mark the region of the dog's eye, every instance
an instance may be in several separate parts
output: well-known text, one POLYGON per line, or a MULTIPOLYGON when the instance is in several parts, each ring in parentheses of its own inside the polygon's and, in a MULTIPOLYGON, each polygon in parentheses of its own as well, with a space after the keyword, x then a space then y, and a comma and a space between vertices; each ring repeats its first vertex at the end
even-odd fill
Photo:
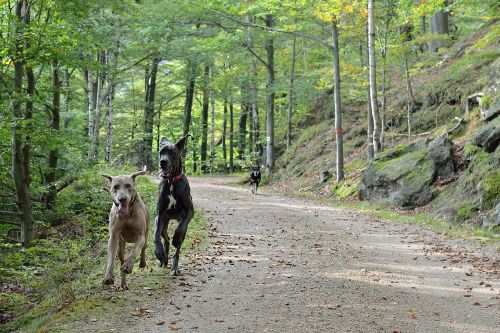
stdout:
POLYGON ((128 189, 132 188, 131 187, 131 184, 125 184, 125 188, 128 189))
POLYGON ((115 185, 113 188, 113 189, 115 192, 118 191, 118 190, 120 186, 119 185, 115 185))

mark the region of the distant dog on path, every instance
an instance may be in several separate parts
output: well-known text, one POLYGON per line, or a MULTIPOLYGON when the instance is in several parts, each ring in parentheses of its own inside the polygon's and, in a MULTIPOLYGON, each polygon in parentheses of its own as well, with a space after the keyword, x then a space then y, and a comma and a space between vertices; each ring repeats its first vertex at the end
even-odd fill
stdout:
POLYGON ((261 178, 260 166, 254 166, 250 174, 250 182, 251 190, 252 194, 256 194, 261 178))
POLYGON ((132 272, 136 256, 140 253, 140 260, 139 267, 143 269, 146 265, 145 258, 145 252, 147 244, 147 239, 150 221, 150 214, 147 207, 142 200, 135 188, 135 177, 146 173, 146 171, 140 171, 128 176, 121 175, 113 177, 108 175, 102 175, 109 180, 109 187, 104 189, 110 193, 113 202, 109 217, 109 238, 107 252, 107 264, 104 278, 102 283, 106 285, 112 285, 114 282, 113 269, 116 252, 118 248, 118 255, 121 265, 121 288, 127 291, 126 275, 132 272), (125 247, 126 243, 135 243, 128 258, 125 261, 125 247))
POLYGON ((168 225, 170 220, 178 220, 178 225, 173 236, 172 243, 176 250, 172 260, 172 268, 171 275, 176 276, 181 275, 178 266, 181 246, 186 236, 188 225, 194 214, 194 210, 190 190, 189 182, 183 172, 183 168, 181 156, 187 141, 189 134, 174 144, 164 137, 161 141, 160 146, 159 160, 161 169, 160 174, 161 180, 159 184, 159 195, 157 207, 157 216, 155 220, 155 230, 154 234, 155 250, 155 255, 160 262, 161 266, 166 267, 168 263, 169 247, 168 225))

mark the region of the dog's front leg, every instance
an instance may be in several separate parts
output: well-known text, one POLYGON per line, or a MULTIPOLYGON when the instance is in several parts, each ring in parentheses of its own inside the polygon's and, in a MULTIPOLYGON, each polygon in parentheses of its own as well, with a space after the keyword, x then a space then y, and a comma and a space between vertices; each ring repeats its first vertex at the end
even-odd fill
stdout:
POLYGON ((175 253, 172 260, 172 270, 171 272, 172 276, 177 276, 181 275, 178 265, 180 254, 181 247, 184 240, 187 232, 187 228, 190 221, 194 215, 194 211, 192 207, 190 207, 185 214, 181 219, 177 228, 176 228, 174 236, 172 240, 172 244, 176 249, 175 253))
POLYGON ((154 252, 156 257, 160 262, 160 267, 166 267, 166 266, 168 262, 168 258, 165 250, 161 241, 161 237, 164 232, 166 225, 163 218, 160 217, 160 215, 157 215, 155 221, 154 241, 155 245, 155 250, 154 252))
POLYGON ((110 235, 108 242, 107 257, 107 262, 104 279, 103 278, 102 283, 105 285, 111 285, 114 283, 113 270, 114 266, 114 262, 118 245, 118 235, 112 232, 110 235))
POLYGON ((136 256, 137 256, 142 249, 144 245, 145 241, 145 237, 144 234, 140 234, 137 239, 136 242, 133 247, 128 258, 122 266, 121 269, 125 274, 130 274, 132 271, 136 256))

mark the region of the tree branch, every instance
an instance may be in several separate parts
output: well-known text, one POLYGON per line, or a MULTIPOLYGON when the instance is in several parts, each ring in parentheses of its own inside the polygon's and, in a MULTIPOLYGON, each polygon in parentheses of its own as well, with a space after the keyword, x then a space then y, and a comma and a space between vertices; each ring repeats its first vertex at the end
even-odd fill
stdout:
POLYGON ((313 40, 330 49, 332 48, 330 44, 322 39, 318 37, 305 34, 301 32, 295 31, 291 31, 274 28, 264 26, 252 23, 246 22, 219 11, 200 4, 193 1, 185 0, 184 2, 190 3, 198 7, 200 7, 208 11, 223 17, 240 25, 247 27, 251 27, 256 28, 270 32, 275 32, 287 34, 294 35, 308 39, 313 40))
POLYGON ((246 46, 247 50, 254 56, 267 68, 268 68, 268 66, 267 62, 266 62, 257 54, 253 51, 250 47, 246 46))

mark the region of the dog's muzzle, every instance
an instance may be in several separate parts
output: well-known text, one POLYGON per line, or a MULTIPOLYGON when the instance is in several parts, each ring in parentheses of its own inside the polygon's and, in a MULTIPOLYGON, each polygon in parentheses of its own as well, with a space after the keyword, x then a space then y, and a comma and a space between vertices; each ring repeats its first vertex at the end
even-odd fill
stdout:
POLYGON ((127 198, 121 197, 122 198, 118 198, 118 200, 114 202, 118 209, 118 214, 122 216, 124 216, 128 215, 129 211, 129 206, 130 206, 128 201, 127 198))

